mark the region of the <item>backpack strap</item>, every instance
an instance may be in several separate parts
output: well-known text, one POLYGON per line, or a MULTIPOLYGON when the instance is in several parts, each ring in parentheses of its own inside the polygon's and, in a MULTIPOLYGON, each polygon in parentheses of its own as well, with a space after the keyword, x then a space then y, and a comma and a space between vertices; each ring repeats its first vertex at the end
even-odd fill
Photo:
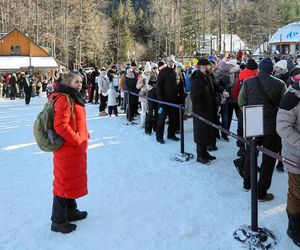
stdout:
POLYGON ((73 122, 74 126, 74 130, 77 131, 76 121, 75 117, 74 108, 74 101, 73 99, 69 97, 69 95, 64 93, 60 93, 60 94, 53 98, 53 104, 54 106, 54 102, 61 96, 65 96, 67 98, 68 106, 69 107, 71 111, 71 115, 73 122))

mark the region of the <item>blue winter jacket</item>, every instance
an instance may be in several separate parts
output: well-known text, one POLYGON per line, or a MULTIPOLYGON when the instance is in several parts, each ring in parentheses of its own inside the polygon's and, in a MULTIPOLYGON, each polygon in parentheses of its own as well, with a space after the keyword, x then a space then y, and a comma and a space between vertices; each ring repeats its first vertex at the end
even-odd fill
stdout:
POLYGON ((185 76, 185 90, 186 92, 190 92, 191 89, 190 84, 190 76, 193 71, 194 71, 194 67, 191 66, 187 71, 186 69, 185 76))

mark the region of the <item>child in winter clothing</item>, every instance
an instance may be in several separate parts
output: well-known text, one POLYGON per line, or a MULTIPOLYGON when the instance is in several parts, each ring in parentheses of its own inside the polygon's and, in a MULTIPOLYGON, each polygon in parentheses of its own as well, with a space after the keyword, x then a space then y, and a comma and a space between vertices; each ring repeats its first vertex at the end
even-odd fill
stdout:
POLYGON ((117 96, 118 98, 119 94, 115 89, 113 82, 110 82, 109 87, 109 88, 106 94, 107 94, 108 98, 108 112, 111 117, 113 111, 114 115, 115 113, 115 116, 118 116, 117 105, 118 105, 117 100, 117 96))

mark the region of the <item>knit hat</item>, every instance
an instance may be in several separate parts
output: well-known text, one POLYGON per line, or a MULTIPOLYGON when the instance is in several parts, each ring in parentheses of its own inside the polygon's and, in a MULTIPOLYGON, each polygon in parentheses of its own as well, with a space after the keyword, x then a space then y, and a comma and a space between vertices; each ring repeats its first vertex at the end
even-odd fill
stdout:
POLYGON ((167 61, 170 61, 176 63, 175 56, 173 55, 169 55, 171 56, 167 57, 167 61))
POLYGON ((214 60, 212 59, 209 59, 210 64, 212 65, 216 65, 218 63, 214 60))
POLYGON ((258 65, 254 59, 249 59, 246 64, 246 68, 250 69, 251 70, 256 70, 258 67, 258 65))
POLYGON ((150 72, 151 71, 151 67, 150 62, 146 62, 144 69, 144 72, 150 72))
POLYGON ((267 57, 263 59, 262 59, 259 64, 259 68, 260 72, 267 73, 267 74, 271 74, 273 72, 274 66, 273 68, 273 63, 271 59, 272 58, 267 57))
POLYGON ((209 59, 208 61, 206 58, 200 58, 198 61, 197 65, 200 65, 198 66, 203 65, 210 65, 209 59))
POLYGON ((275 68, 276 67, 283 69, 287 69, 287 61, 285 60, 281 60, 279 61, 275 64, 275 68))
POLYGON ((290 73, 291 77, 298 75, 299 73, 300 75, 300 67, 296 67, 292 70, 291 71, 290 73))

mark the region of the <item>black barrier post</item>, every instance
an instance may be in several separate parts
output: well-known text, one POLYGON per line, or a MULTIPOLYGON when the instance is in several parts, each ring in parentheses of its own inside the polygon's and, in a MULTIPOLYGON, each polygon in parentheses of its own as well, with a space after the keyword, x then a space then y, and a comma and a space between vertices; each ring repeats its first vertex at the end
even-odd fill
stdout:
POLYGON ((184 145, 184 110, 183 105, 179 105, 179 110, 180 128, 180 152, 179 154, 177 153, 170 159, 181 162, 185 162, 190 160, 194 158, 193 154, 185 152, 184 145))
POLYGON ((181 154, 184 154, 184 117, 182 105, 180 105, 179 111, 180 127, 180 150, 181 154))
POLYGON ((126 125, 130 124, 131 121, 130 120, 131 113, 129 112, 131 112, 130 107, 130 103, 129 98, 130 100, 130 93, 129 91, 124 93, 127 94, 127 102, 125 107, 127 108, 125 110, 126 114, 126 118, 127 122, 125 123, 126 125))
POLYGON ((276 244, 276 238, 273 233, 273 232, 265 228, 258 227, 258 192, 257 175, 258 177, 257 163, 256 144, 255 137, 264 136, 264 124, 263 105, 252 105, 248 106, 243 106, 243 117, 244 137, 249 138, 247 141, 247 156, 248 158, 250 153, 250 162, 245 162, 245 164, 250 164, 250 168, 251 172, 251 225, 243 225, 233 233, 234 238, 244 244, 245 248, 250 249, 272 249, 276 244))
POLYGON ((250 155, 251 175, 251 225, 252 231, 256 232, 258 229, 258 211, 257 192, 257 167, 257 163, 256 146, 255 137, 254 137, 250 139, 250 155))

